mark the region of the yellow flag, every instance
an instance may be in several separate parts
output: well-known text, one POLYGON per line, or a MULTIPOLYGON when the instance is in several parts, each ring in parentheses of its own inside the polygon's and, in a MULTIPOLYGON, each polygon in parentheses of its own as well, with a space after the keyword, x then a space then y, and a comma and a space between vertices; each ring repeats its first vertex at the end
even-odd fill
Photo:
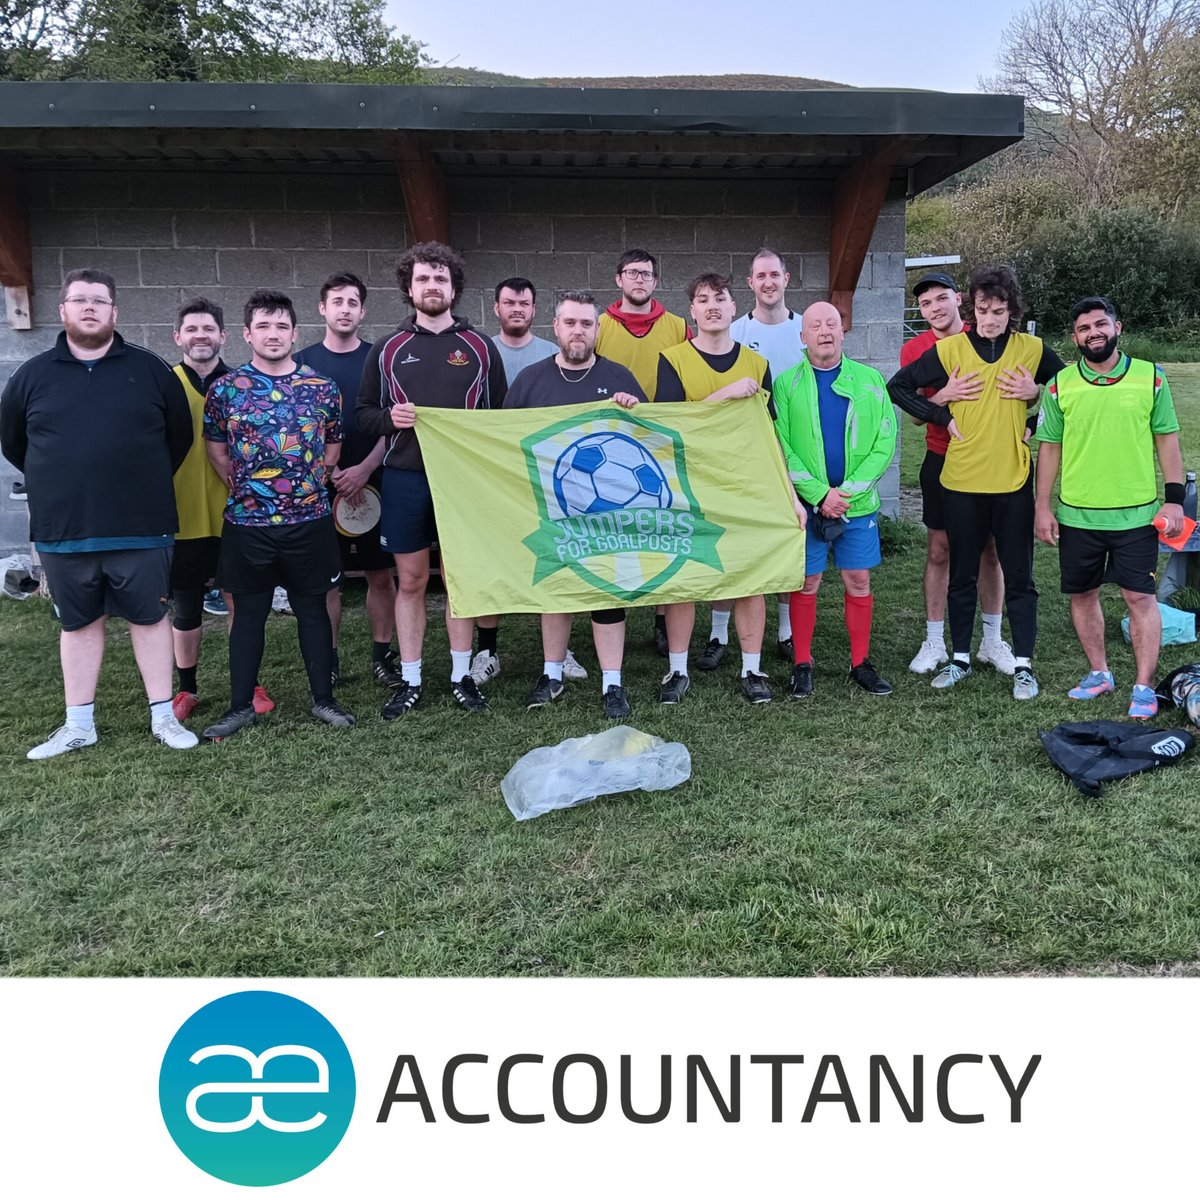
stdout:
POLYGON ((694 404, 643 404, 628 412, 612 402, 494 412, 419 408, 416 428, 434 502, 445 580, 455 614, 463 617, 516 612, 578 612, 594 609, 731 598, 798 589, 804 580, 804 537, 794 512, 785 466, 764 405, 732 399, 694 404))

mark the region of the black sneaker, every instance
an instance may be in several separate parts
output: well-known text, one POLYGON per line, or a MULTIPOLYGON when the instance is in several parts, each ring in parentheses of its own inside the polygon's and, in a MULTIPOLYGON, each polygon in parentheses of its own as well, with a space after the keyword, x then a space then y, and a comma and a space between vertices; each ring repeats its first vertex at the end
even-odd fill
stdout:
POLYGON ((727 653, 728 645, 715 638, 711 638, 708 642, 704 652, 696 658, 695 664, 698 669, 709 671, 716 669, 727 653))
POLYGON ((811 662, 795 664, 791 681, 788 688, 787 695, 789 699, 796 700, 804 699, 813 695, 813 666, 811 662))
POLYGON ((865 691, 874 695, 888 695, 892 693, 893 689, 891 684, 881 677, 869 659, 864 659, 861 663, 849 670, 849 678, 865 691))
POLYGON ((533 688, 527 700, 527 708, 535 708, 549 705, 561 698, 565 691, 565 685, 562 680, 551 679, 548 675, 543 674, 533 688))
POLYGON ((668 657, 669 649, 667 634, 665 628, 656 622, 654 629, 654 645, 656 653, 661 657, 668 657))
POLYGON ((602 702, 603 712, 606 719, 623 719, 631 716, 632 710, 623 687, 619 685, 610 685, 603 695, 602 702))
POLYGON ((402 681, 401 685, 394 689, 381 711, 382 720, 389 721, 401 717, 409 713, 421 699, 421 686, 409 684, 402 681))
POLYGON ((382 659, 374 659, 372 668, 374 678, 379 682, 390 688, 398 688, 404 686, 405 682, 396 661, 395 652, 390 652, 382 659))
POLYGON ((690 687, 690 677, 677 671, 667 674, 662 680, 660 692, 660 703, 665 704, 675 704, 680 702, 690 687))
POLYGON ((794 664, 794 644, 791 636, 786 639, 780 640, 777 643, 779 657, 790 664, 794 664))
POLYGON ((252 704, 239 708, 230 708, 215 722, 203 730, 203 738, 212 741, 220 741, 231 737, 243 729, 255 723, 257 715, 252 704))
POLYGON ((767 675, 748 672, 742 678, 742 691, 747 700, 753 704, 760 704, 769 702, 773 699, 767 675))
POLYGON ((451 692, 455 700, 464 711, 475 713, 483 712, 488 709, 488 702, 479 690, 473 678, 468 674, 459 680, 451 683, 451 692))
POLYGON ((332 698, 328 700, 314 703, 310 712, 314 718, 328 725, 340 728, 353 727, 356 723, 356 717, 346 710, 332 698))

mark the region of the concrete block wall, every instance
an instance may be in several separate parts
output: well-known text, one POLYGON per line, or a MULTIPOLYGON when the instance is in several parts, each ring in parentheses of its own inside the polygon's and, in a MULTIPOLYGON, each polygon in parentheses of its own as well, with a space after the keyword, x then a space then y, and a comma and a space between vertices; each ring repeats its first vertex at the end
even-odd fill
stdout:
MULTIPOLYGON (((108 269, 118 282, 119 331, 173 361, 177 353, 171 338, 173 317, 181 302, 201 294, 224 305, 229 336, 225 357, 234 365, 248 356, 241 332, 241 307, 256 287, 276 287, 293 296, 301 323, 298 345, 306 345, 324 335, 316 309, 321 281, 336 270, 355 270, 369 285, 367 337, 380 337, 408 313, 393 274, 396 257, 410 238, 395 172, 236 170, 214 165, 203 170, 85 169, 25 170, 34 258, 33 330, 15 331, 0 323, 0 384, 22 360, 51 346, 59 330, 58 301, 63 274, 78 266, 108 269)), ((788 302, 796 311, 827 295, 830 190, 827 185, 733 178, 727 181, 450 177, 452 243, 465 255, 468 282, 458 310, 490 333, 497 330, 491 300, 497 280, 524 275, 539 289, 538 333, 548 337, 555 290, 587 287, 604 307, 616 298, 615 262, 627 246, 644 246, 659 258, 661 279, 657 296, 670 310, 687 315, 685 285, 697 272, 714 269, 733 276, 739 313, 754 303, 745 281, 753 251, 767 243, 785 256, 791 275, 788 302)), ((901 349, 904 282, 904 201, 889 201, 877 224, 854 302, 854 325, 846 340, 846 353, 891 374, 901 349)), ((885 493, 899 495, 894 477, 885 493)))

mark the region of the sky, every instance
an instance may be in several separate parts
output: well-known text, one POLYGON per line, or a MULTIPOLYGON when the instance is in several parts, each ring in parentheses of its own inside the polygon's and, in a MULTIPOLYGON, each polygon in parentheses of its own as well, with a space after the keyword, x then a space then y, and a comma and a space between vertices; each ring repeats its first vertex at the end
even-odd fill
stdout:
POLYGON ((758 73, 807 76, 865 87, 914 87, 956 92, 977 92, 979 76, 992 74, 999 37, 1014 15, 1028 7, 1032 0, 994 0, 986 5, 967 1, 937 6, 935 19, 922 17, 922 5, 891 0, 758 0, 758 4, 687 3, 677 0, 529 4, 527 0, 455 0, 417 4, 407 0, 389 0, 386 13, 398 30, 426 43, 426 53, 438 64, 478 68, 525 76, 570 76, 758 73), (636 32, 628 16, 637 13, 636 32), (745 14, 744 23, 730 14, 745 14))

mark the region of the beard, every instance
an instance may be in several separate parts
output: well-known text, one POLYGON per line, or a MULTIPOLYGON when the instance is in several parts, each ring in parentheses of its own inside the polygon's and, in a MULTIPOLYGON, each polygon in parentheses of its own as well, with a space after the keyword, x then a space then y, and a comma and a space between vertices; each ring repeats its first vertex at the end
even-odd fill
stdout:
POLYGON ((451 299, 444 294, 438 295, 423 293, 414 302, 414 307, 422 314, 433 317, 442 315, 451 308, 451 299))
POLYGON ((1091 363, 1101 363, 1107 361, 1117 349, 1118 337, 1114 335, 1099 346, 1091 346, 1085 345, 1079 348, 1085 359, 1091 363))
POLYGON ((584 364, 593 357, 594 345, 582 344, 575 342, 560 347, 564 360, 570 363, 584 364))
POLYGON ((188 358, 195 362, 206 363, 214 361, 219 356, 219 347, 215 345, 195 345, 187 348, 185 352, 188 358))

